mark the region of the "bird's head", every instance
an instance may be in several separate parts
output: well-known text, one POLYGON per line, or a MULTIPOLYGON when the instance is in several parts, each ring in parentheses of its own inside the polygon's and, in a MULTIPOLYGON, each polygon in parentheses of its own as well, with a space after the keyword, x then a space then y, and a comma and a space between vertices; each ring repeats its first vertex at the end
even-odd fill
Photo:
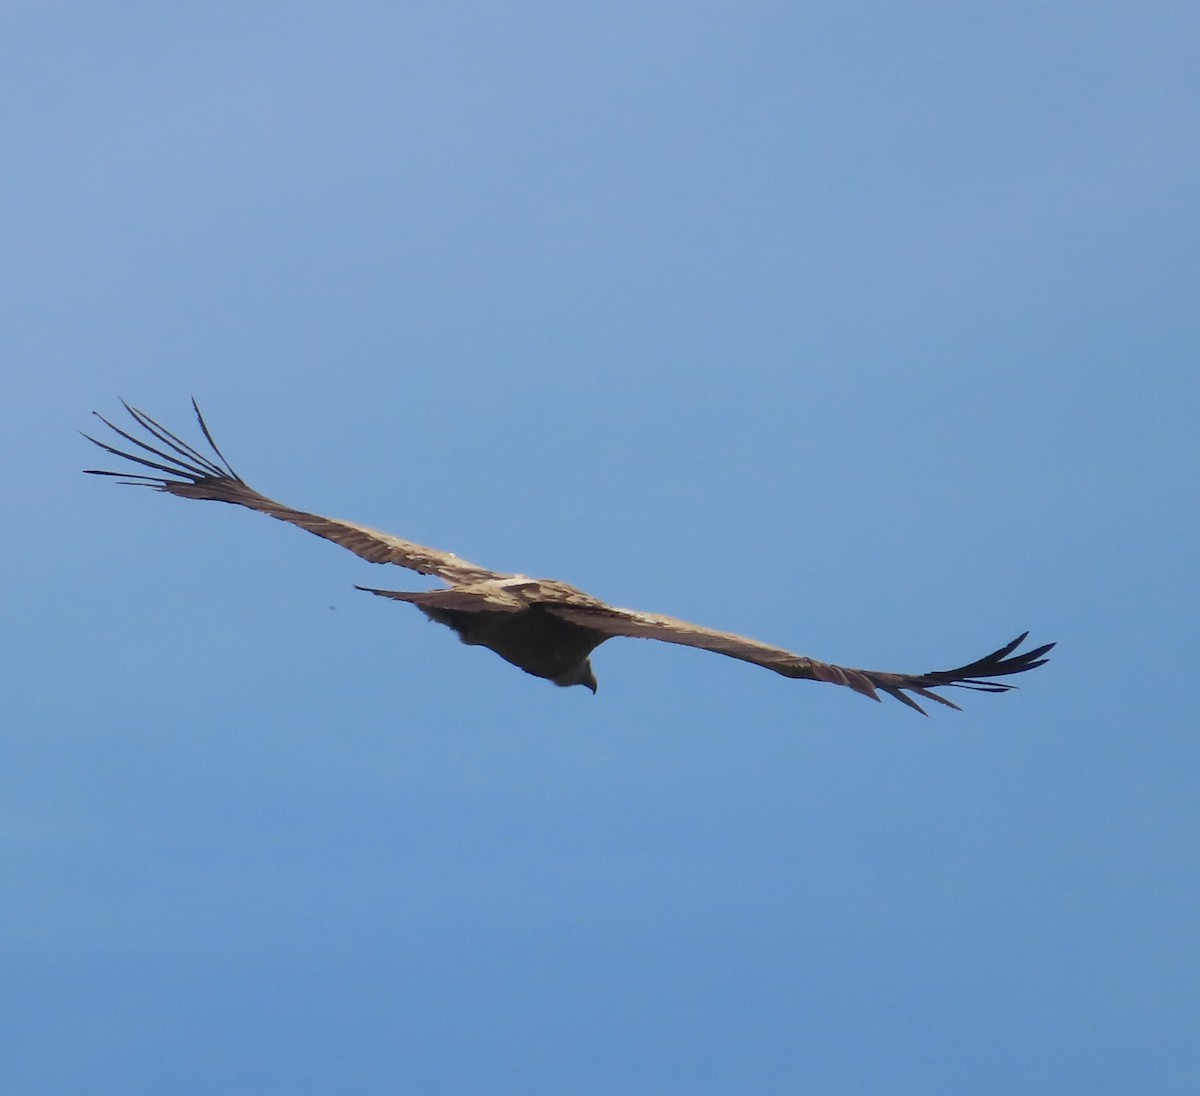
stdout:
POLYGON ((557 685, 561 687, 576 685, 582 685, 587 687, 595 694, 598 687, 598 683, 588 658, 586 657, 551 680, 557 685))

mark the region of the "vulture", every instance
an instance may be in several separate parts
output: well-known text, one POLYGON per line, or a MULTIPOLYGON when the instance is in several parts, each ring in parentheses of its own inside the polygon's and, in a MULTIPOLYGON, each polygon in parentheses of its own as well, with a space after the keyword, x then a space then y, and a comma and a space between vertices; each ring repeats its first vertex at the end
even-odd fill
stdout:
POLYGON ((452 553, 428 547, 352 522, 286 507, 250 487, 224 459, 194 399, 192 405, 209 452, 202 452, 138 409, 122 402, 141 438, 95 413, 132 451, 83 435, 100 448, 137 466, 120 471, 86 469, 88 474, 114 477, 123 483, 149 487, 178 497, 224 502, 256 511, 336 543, 369 562, 394 564, 443 581, 444 587, 423 591, 399 591, 357 586, 365 592, 415 606, 429 619, 452 629, 465 644, 486 647, 525 672, 562 686, 581 685, 595 692, 598 684, 589 657, 600 644, 616 636, 653 639, 710 651, 764 667, 788 678, 839 684, 878 701, 882 692, 926 715, 915 697, 957 709, 959 705, 932 690, 948 686, 998 694, 1016 687, 998 680, 1042 666, 1054 643, 1019 652, 1028 632, 983 657, 952 669, 919 673, 900 673, 852 668, 825 662, 732 633, 714 630, 662 615, 616 607, 561 581, 500 572, 467 561, 452 553))

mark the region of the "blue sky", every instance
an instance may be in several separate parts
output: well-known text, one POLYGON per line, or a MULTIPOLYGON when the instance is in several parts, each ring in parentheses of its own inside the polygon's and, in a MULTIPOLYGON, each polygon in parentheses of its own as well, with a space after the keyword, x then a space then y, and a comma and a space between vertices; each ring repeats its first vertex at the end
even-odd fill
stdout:
POLYGON ((5 681, 0 756, 0 1079, 6 1092, 55 1093, 1188 1093, 1199 1088, 1197 717, 1198 130, 1195 15, 1186 4, 364 4, 44 4, 9 14, 0 50, 4 333, 5 681), (286 502, 384 528, 495 567, 563 578, 617 603, 666 612, 854 665, 918 671, 978 656, 1024 630, 1060 644, 1053 662, 1006 696, 964 695, 965 712, 914 713, 686 649, 616 640, 596 653, 600 693, 553 689, 352 584, 423 585, 247 512, 154 496, 78 474, 98 458, 75 432, 128 398, 189 437, 194 394, 230 460, 255 487, 286 502))

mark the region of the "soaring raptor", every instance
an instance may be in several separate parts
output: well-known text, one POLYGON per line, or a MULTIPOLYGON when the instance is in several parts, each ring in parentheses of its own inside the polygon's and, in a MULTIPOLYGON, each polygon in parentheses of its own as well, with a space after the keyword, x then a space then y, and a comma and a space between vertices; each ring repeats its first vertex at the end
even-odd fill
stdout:
POLYGON ((415 592, 356 587, 369 593, 414 605, 429 619, 452 628, 464 643, 487 647, 518 668, 560 686, 583 685, 595 692, 598 685, 588 656, 596 647, 614 636, 648 638, 703 649, 762 666, 789 678, 837 683, 878 701, 882 691, 925 715, 925 711, 910 694, 957 709, 958 705, 931 690, 951 686, 998 694, 1016 686, 995 680, 1043 666, 1053 643, 1015 654, 1028 632, 981 659, 953 669, 914 674, 856 669, 827 663, 732 633, 712 630, 669 617, 614 607, 564 582, 499 572, 465 561, 454 554, 423 546, 355 523, 296 510, 267 498, 247 485, 223 457, 193 399, 193 407, 211 456, 190 445, 135 407, 124 405, 144 438, 123 430, 96 413, 102 422, 141 453, 129 452, 84 435, 103 450, 151 471, 87 469, 89 474, 117 477, 121 482, 150 487, 179 497, 218 501, 242 506, 296 526, 342 546, 369 562, 394 564, 443 580, 445 588, 415 592))

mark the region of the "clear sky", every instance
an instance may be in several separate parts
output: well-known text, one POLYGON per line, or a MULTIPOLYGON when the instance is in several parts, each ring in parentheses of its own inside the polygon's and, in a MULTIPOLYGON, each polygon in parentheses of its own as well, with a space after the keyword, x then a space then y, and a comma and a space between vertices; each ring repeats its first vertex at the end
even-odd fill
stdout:
POLYGON ((1193 1093, 1200 1090, 1200 722, 1196 714, 1200 236, 1200 34, 1193 4, 1151 3, 54 3, 9 11, 0 48, 4 514, 4 660, 0 739, 0 1090, 31 1096, 86 1093, 267 1094, 1193 1093), (1008 696, 961 694, 965 712, 915 713, 696 651, 619 639, 596 652, 600 693, 552 687, 352 584, 425 585, 248 512, 157 496, 78 474, 103 461, 76 433, 127 398, 191 437, 194 394, 229 458, 253 486, 286 502, 384 528, 497 568, 564 578, 616 603, 669 613, 854 665, 920 671, 977 657, 1026 629, 1060 647, 1008 696))

